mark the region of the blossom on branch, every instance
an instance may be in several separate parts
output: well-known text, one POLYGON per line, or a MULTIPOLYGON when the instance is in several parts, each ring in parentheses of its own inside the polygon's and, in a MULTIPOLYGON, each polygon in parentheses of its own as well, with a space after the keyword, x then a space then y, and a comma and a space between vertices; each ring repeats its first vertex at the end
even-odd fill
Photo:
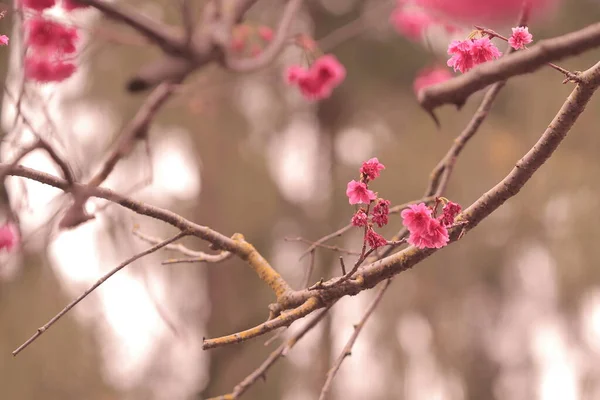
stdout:
POLYGON ((387 244, 387 240, 382 236, 377 233, 371 228, 370 227, 367 231, 365 238, 366 241, 371 248, 376 249, 380 247, 384 246, 387 244))
POLYGON ((83 4, 76 0, 62 0, 62 6, 65 10, 70 11, 81 8, 85 8, 89 7, 89 5, 83 4))
POLYGON ((448 54, 452 56, 447 62, 447 65, 454 68, 454 71, 458 71, 465 73, 477 65, 499 58, 502 54, 494 44, 490 40, 488 37, 477 39, 469 39, 461 41, 452 41, 448 48, 448 54))
POLYGON ((33 9, 37 11, 41 11, 45 9, 53 7, 56 3, 56 0, 21 0, 19 3, 25 7, 33 9))
POLYGON ((8 45, 9 43, 9 37, 5 35, 0 35, 0 45, 8 45))
POLYGON ((0 227, 0 250, 5 250, 9 251, 19 244, 19 237, 17 229, 13 224, 8 223, 0 227))
POLYGON ((368 204, 377 197, 374 192, 368 189, 366 184, 362 182, 358 182, 352 179, 347 185, 346 195, 348 196, 350 204, 357 204, 361 203, 368 204))
POLYGON ((372 158, 367 161, 363 163, 360 169, 360 173, 372 180, 376 179, 380 175, 380 171, 385 169, 385 166, 379 162, 378 158, 372 158))
POLYGON ((286 75, 286 80, 288 84, 298 86, 303 96, 310 100, 317 100, 326 98, 330 96, 334 88, 336 87, 345 79, 346 71, 343 65, 332 55, 324 55, 317 59, 308 70, 296 65, 288 68, 286 75))
POLYGON ((380 227, 387 225, 388 221, 390 201, 383 199, 379 199, 375 205, 372 212, 372 221, 380 227))
POLYGON ((68 54, 76 52, 76 42, 78 38, 77 30, 73 27, 68 27, 54 21, 41 17, 35 17, 28 20, 26 24, 27 34, 27 45, 34 48, 39 51, 42 50, 47 53, 60 53, 68 54))
POLYGON ((351 224, 354 226, 358 227, 362 227, 366 226, 368 221, 368 217, 364 209, 360 208, 353 216, 351 220, 351 224))
POLYGON ((517 50, 525 48, 525 44, 526 45, 532 42, 533 35, 529 33, 528 27, 517 27, 512 29, 512 34, 508 41, 509 45, 514 49, 517 50))

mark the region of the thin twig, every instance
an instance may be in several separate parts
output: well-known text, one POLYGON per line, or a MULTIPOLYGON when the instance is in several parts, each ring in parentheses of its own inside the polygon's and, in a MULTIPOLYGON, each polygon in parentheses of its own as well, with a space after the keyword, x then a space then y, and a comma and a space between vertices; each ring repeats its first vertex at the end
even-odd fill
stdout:
POLYGON ((242 395, 254 384, 261 378, 265 377, 268 370, 274 363, 282 357, 286 356, 293 347, 299 341, 323 319, 333 305, 333 304, 322 310, 301 329, 271 353, 267 359, 254 371, 238 384, 235 387, 232 393, 221 396, 211 398, 206 400, 230 400, 239 398, 242 395))
POLYGON ((300 237, 293 238, 287 237, 283 239, 286 241, 296 241, 305 243, 314 246, 342 253, 353 255, 360 255, 360 253, 356 251, 354 251, 347 249, 342 248, 338 246, 333 246, 327 245, 320 243, 316 243, 304 238, 300 237))
POLYGON ((76 305, 86 297, 114 274, 133 262, 147 255, 152 253, 169 244, 187 235, 187 232, 180 232, 171 238, 164 241, 131 257, 104 275, 82 294, 70 303, 61 311, 50 320, 43 326, 37 329, 36 333, 30 338, 15 350, 11 354, 15 356, 29 345, 45 332, 56 322, 76 305))
POLYGON ((374 299, 365 312, 358 324, 354 326, 354 331, 332 368, 328 372, 326 381, 319 396, 319 400, 325 400, 330 389, 334 378, 345 358, 351 355, 352 348, 365 324, 380 302, 391 282, 391 279, 387 279, 376 295, 374 299))

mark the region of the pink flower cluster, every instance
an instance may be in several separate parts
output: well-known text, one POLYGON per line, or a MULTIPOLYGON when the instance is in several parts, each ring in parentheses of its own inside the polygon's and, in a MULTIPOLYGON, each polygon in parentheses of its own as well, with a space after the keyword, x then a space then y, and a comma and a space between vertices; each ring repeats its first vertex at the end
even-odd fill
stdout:
POLYGON ((0 250, 5 250, 9 251, 18 245, 19 241, 19 237, 17 227, 10 223, 8 223, 0 227, 0 250))
POLYGON ((349 199, 349 204, 367 204, 366 208, 359 208, 353 216, 351 222, 353 226, 365 228, 364 240, 370 247, 375 249, 387 244, 387 240, 372 229, 374 224, 380 227, 386 226, 388 222, 390 201, 385 199, 380 198, 372 191, 368 189, 369 182, 377 178, 385 166, 379 162, 377 158, 372 158, 362 164, 360 169, 361 177, 360 181, 353 180, 348 183, 346 193, 349 199), (373 207, 371 211, 371 204, 373 207))
POLYGON ((307 69, 297 65, 290 66, 286 73, 286 80, 288 84, 298 86, 302 94, 306 99, 313 100, 318 100, 328 98, 331 94, 334 88, 338 86, 346 78, 346 71, 344 66, 339 62, 335 56, 327 54, 320 57, 307 69))
POLYGON ((448 48, 448 52, 452 57, 447 61, 447 65, 454 68, 454 72, 458 70, 463 73, 468 71, 477 65, 499 58, 502 54, 494 44, 490 40, 487 36, 479 39, 469 39, 461 41, 456 40, 452 41, 448 48))
POLYGON ((461 206, 452 202, 447 202, 442 211, 442 215, 435 219, 434 210, 423 203, 412 205, 402 211, 401 216, 403 219, 403 223, 409 231, 408 243, 420 249, 427 248, 440 248, 446 246, 449 240, 448 229, 452 225, 456 216, 461 210, 461 206))
MULTIPOLYGON (((28 19, 25 24, 26 38, 28 49, 25 61, 25 77, 40 82, 59 82, 71 76, 76 70, 76 66, 72 61, 72 56, 76 51, 76 45, 78 38, 77 30, 46 18, 39 14, 28 19)), ((40 12, 56 5, 56 0, 22 0, 22 5, 40 12)), ((88 7, 75 0, 62 0, 62 7, 69 11, 79 8, 88 7)))

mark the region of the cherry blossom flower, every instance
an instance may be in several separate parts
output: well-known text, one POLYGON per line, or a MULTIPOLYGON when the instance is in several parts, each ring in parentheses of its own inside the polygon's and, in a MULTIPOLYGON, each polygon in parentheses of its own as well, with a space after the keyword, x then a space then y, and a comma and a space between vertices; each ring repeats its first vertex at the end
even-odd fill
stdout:
POLYGON ((508 41, 509 45, 514 49, 517 50, 525 48, 525 44, 526 45, 532 42, 533 35, 529 33, 528 27, 517 27, 512 29, 512 34, 508 41))
POLYGON ((368 217, 364 209, 360 208, 353 216, 351 220, 351 224, 354 226, 358 227, 362 227, 366 226, 368 221, 368 217))
POLYGON ((373 223, 376 223, 380 227, 387 225, 388 221, 390 201, 383 199, 379 199, 373 209, 372 214, 372 219, 373 223))
POLYGON ((21 0, 21 4, 25 7, 33 9, 39 11, 41 11, 47 8, 50 8, 54 6, 56 2, 56 0, 21 0))
POLYGON ((447 81, 453 77, 452 73, 446 69, 441 67, 431 67, 422 70, 419 72, 413 84, 413 89, 416 95, 423 89, 429 86, 447 81))
POLYGON ((370 247, 374 249, 384 246, 387 244, 387 240, 382 236, 377 233, 371 228, 369 228, 366 234, 365 239, 370 247))
POLYGON ((420 231, 425 229, 428 221, 432 219, 432 210, 423 203, 420 203, 416 205, 411 205, 400 213, 403 220, 403 225, 407 227, 411 231, 420 231))
POLYGON ((458 204, 450 201, 443 207, 442 214, 439 219, 442 224, 447 227, 452 225, 456 216, 463 208, 458 204))
POLYGON ((405 10, 402 6, 393 11, 390 17, 390 22, 398 33, 412 40, 420 40, 422 37, 425 30, 437 21, 432 16, 421 10, 405 10))
POLYGON ((483 38, 477 39, 473 39, 470 51, 473 58, 474 65, 476 65, 499 58, 502 54, 499 50, 491 41, 487 36, 483 38))
POLYGON ((385 166, 379 162, 378 158, 375 157, 370 159, 362 164, 360 169, 360 173, 372 180, 376 179, 380 174, 381 170, 385 169, 385 166))
POLYGON ((268 42, 272 41, 273 37, 273 31, 270 27, 264 26, 260 26, 258 29, 258 33, 262 40, 268 42))
POLYGON ((307 70, 299 66, 293 66, 289 67, 286 73, 286 80, 288 84, 294 84, 298 86, 304 97, 310 100, 317 100, 326 98, 330 96, 333 89, 339 85, 344 80, 346 75, 346 71, 343 65, 332 55, 324 55, 315 61, 311 67, 307 70))
POLYGON ((350 204, 357 204, 361 203, 368 204, 371 200, 375 200, 376 196, 374 192, 368 189, 365 183, 352 180, 347 185, 346 195, 348 196, 350 204))
POLYGON ((449 239, 447 228, 437 220, 430 217, 419 230, 413 230, 409 229, 410 234, 407 242, 412 245, 420 249, 427 248, 439 248, 443 247, 448 243, 449 239))
POLYGON ((38 50, 42 49, 47 52, 51 53, 56 52, 68 54, 76 51, 75 43, 78 37, 75 27, 67 27, 61 24, 42 17, 34 17, 29 20, 26 25, 27 29, 27 42, 28 46, 34 47, 38 50))
POLYGON ((19 242, 19 237, 17 228, 11 223, 8 223, 0 227, 0 250, 5 250, 9 251, 13 249, 19 242))
POLYGON ((478 39, 469 39, 462 41, 452 41, 448 48, 448 54, 453 56, 447 61, 447 65, 454 68, 454 72, 458 70, 464 73, 470 70, 475 66, 488 61, 499 58, 502 54, 495 45, 491 42, 489 38, 486 37, 478 39))
POLYGON ((8 45, 9 43, 9 37, 5 35, 0 35, 0 45, 8 45))
POLYGON ((75 64, 58 59, 53 60, 43 55, 30 55, 25 58, 25 77, 42 83, 53 82, 59 82, 71 76, 75 72, 76 68, 75 64))

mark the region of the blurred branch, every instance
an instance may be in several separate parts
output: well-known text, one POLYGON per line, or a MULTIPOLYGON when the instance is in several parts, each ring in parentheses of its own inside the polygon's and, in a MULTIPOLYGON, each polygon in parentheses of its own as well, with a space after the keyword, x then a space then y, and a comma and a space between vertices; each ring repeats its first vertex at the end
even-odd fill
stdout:
POLYGON ((436 108, 445 104, 454 104, 460 107, 464 104, 469 96, 491 84, 505 80, 511 77, 533 72, 549 62, 580 54, 590 49, 600 46, 600 22, 580 30, 557 37, 540 41, 537 45, 526 51, 520 51, 495 61, 482 64, 462 75, 440 84, 430 86, 419 93, 419 102, 424 109, 431 113, 436 108))
MULTIPOLYGON (((202 252, 189 249, 181 244, 170 244, 164 247, 165 249, 177 251, 192 258, 182 259, 170 259, 162 262, 162 265, 189 262, 200 262, 215 263, 223 261, 231 257, 233 253, 226 251, 222 251, 221 253, 213 255, 202 252)), ((154 244, 162 242, 162 238, 152 237, 141 232, 136 228, 131 232, 139 238, 149 243, 154 244)))
POLYGON ((284 10, 278 26, 275 32, 273 39, 261 54, 256 57, 250 58, 232 58, 229 51, 230 44, 228 40, 226 43, 219 43, 225 53, 224 66, 229 69, 236 72, 251 72, 257 70, 266 66, 273 62, 280 53, 289 38, 289 32, 291 24, 294 20, 296 14, 304 0, 289 0, 284 10))
POLYGON ((319 400, 325 400, 330 389, 334 378, 345 358, 351 355, 352 348, 365 324, 376 308, 379 304, 391 282, 391 279, 388 279, 377 293, 374 299, 365 312, 359 323, 354 326, 354 331, 332 368, 328 372, 326 381, 319 396, 319 400))
POLYGON ((126 266, 143 257, 154 252, 167 245, 187 235, 187 232, 182 231, 171 238, 160 243, 131 257, 113 269, 103 276, 97 281, 81 295, 70 303, 61 311, 43 326, 37 329, 36 333, 30 338, 15 350, 11 354, 15 356, 29 345, 45 332, 56 322, 76 305, 114 274, 122 269, 126 266))
POLYGON ((208 400, 231 400, 239 398, 242 395, 260 378, 265 378, 268 370, 277 360, 286 355, 294 346, 298 342, 326 316, 333 304, 331 304, 322 310, 301 329, 290 338, 273 351, 269 356, 260 366, 237 385, 235 387, 232 393, 207 399, 208 400))

